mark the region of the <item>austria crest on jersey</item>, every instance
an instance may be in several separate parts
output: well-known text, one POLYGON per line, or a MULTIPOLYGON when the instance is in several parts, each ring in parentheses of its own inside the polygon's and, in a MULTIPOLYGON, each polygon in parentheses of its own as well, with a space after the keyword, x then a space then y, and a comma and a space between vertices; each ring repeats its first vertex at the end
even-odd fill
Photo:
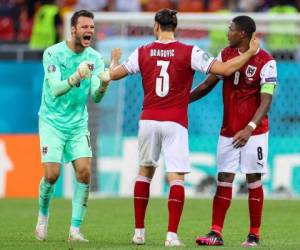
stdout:
POLYGON ((253 77, 254 76, 257 69, 258 68, 252 65, 248 65, 246 69, 245 73, 247 77, 253 77))

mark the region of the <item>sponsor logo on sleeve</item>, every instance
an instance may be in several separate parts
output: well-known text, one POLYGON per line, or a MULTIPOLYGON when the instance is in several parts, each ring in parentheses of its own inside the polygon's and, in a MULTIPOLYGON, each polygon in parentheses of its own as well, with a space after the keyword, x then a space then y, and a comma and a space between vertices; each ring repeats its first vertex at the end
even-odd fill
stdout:
POLYGON ((56 66, 54 65, 49 65, 47 69, 48 73, 52 73, 56 71, 56 66))
POLYGON ((277 78, 275 77, 268 77, 270 78, 265 78, 265 82, 268 83, 272 83, 277 82, 277 78))
POLYGON ((204 54, 203 52, 202 59, 207 62, 209 60, 210 56, 205 52, 204 54))

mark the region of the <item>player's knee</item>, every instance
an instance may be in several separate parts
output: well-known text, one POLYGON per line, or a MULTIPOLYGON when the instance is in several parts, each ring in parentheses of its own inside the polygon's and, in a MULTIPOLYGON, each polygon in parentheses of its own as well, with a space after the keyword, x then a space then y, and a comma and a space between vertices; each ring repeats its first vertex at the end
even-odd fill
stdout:
POLYGON ((235 175, 236 174, 231 173, 221 172, 218 175, 218 181, 223 182, 227 182, 232 183, 234 179, 235 175))
POLYGON ((254 173, 252 174, 247 174, 246 176, 248 184, 249 183, 251 183, 261 180, 261 174, 259 173, 254 173))
POLYGON ((90 182, 91 172, 89 167, 85 167, 87 168, 80 168, 79 171, 78 169, 76 174, 77 176, 77 180, 80 182, 88 184, 90 182))
POLYGON ((59 173, 52 173, 45 175, 45 179, 48 183, 53 184, 55 184, 59 176, 59 173))
POLYGON ((148 167, 142 166, 141 166, 139 170, 139 175, 144 176, 151 179, 153 178, 155 171, 155 167, 151 166, 152 167, 146 166, 148 167))

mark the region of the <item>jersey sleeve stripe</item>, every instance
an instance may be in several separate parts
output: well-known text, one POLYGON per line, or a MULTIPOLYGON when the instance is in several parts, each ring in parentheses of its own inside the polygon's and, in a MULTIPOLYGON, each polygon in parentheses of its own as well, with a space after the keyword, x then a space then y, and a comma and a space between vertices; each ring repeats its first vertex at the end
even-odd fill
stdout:
POLYGON ((120 65, 122 65, 122 66, 128 74, 132 74, 131 73, 128 69, 124 63, 120 65))
POLYGON ((217 61, 216 58, 214 58, 209 65, 207 69, 206 74, 208 74, 209 73, 211 68, 215 61, 217 61))

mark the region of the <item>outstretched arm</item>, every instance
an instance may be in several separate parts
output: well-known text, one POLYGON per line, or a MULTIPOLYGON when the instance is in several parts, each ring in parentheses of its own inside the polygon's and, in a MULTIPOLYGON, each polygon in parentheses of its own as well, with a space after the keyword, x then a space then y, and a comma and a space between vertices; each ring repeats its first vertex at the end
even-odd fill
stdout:
POLYGON ((126 76, 127 76, 128 73, 123 66, 124 65, 119 65, 114 68, 115 69, 110 69, 109 71, 110 79, 113 80, 117 80, 121 79, 126 76))
POLYGON ((259 42, 257 38, 255 37, 255 33, 253 33, 252 37, 249 44, 249 49, 244 53, 232 59, 225 62, 223 62, 215 61, 212 65, 209 72, 218 75, 229 76, 236 71, 242 67, 256 52, 259 47, 259 42))
POLYGON ((209 93, 216 85, 219 82, 219 78, 216 76, 212 74, 209 74, 206 79, 202 82, 196 87, 192 90, 190 94, 189 103, 191 103, 203 97, 209 93))
POLYGON ((120 48, 116 48, 112 50, 111 55, 111 62, 109 70, 108 70, 103 73, 99 75, 100 79, 105 82, 109 82, 111 80, 118 80, 126 76, 128 73, 122 64, 121 66, 119 62, 122 54, 122 50, 120 48))
POLYGON ((122 54, 122 50, 120 48, 116 48, 112 50, 111 55, 110 75, 110 76, 112 80, 118 80, 126 76, 128 73, 122 64, 121 66, 119 62, 122 54))

